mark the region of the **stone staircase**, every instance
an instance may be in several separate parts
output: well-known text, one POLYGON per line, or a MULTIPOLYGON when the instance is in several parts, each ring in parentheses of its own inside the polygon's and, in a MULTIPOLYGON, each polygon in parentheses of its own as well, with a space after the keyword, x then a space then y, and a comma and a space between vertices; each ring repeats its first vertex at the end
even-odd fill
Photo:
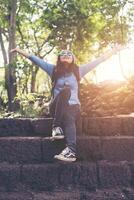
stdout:
POLYGON ((134 129, 134 118, 127 116, 121 116, 119 117, 91 118, 84 118, 79 122, 77 124, 77 144, 78 160, 74 163, 67 163, 54 161, 53 156, 61 151, 65 146, 65 141, 52 141, 51 137, 51 129, 52 119, 0 119, 0 200, 83 200, 134 200, 134 129))

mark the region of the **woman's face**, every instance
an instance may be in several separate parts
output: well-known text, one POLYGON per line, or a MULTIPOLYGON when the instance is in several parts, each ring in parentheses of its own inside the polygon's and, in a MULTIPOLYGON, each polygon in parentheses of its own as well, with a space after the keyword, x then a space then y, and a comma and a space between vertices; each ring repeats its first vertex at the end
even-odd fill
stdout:
POLYGON ((59 55, 60 55, 60 61, 62 62, 66 62, 70 64, 72 63, 74 58, 73 59, 73 55, 71 51, 66 50, 62 50, 59 55))

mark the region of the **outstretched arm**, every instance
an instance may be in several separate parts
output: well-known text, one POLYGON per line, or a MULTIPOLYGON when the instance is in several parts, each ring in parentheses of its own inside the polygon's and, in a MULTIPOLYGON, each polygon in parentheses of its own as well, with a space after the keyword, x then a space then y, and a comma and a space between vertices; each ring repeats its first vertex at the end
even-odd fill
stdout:
POLYGON ((116 54, 120 49, 121 51, 121 47, 119 46, 117 47, 116 47, 112 49, 107 51, 101 56, 97 58, 97 59, 86 64, 80 65, 79 72, 80 70, 80 77, 82 78, 84 76, 90 71, 96 67, 100 64, 105 61, 113 55, 116 54))
POLYGON ((11 50, 10 53, 16 52, 25 57, 28 58, 30 57, 30 54, 26 52, 25 51, 18 48, 15 48, 11 50))
POLYGON ((13 49, 10 51, 11 53, 16 52, 32 61, 32 62, 40 67, 45 71, 47 72, 50 77, 51 77, 53 72, 54 67, 55 66, 51 64, 46 62, 42 59, 34 55, 32 55, 26 52, 25 51, 18 48, 14 48, 16 49, 13 49))

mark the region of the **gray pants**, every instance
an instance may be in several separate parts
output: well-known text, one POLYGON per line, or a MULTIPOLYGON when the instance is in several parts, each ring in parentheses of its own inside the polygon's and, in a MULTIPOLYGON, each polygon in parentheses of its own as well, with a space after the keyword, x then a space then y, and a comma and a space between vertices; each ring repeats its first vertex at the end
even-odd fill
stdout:
POLYGON ((69 88, 65 88, 65 89, 61 91, 59 95, 53 100, 50 106, 50 112, 53 118, 54 118, 53 123, 53 127, 54 127, 58 126, 63 128, 64 133, 66 141, 67 146, 75 153, 76 153, 76 121, 80 114, 80 105, 78 104, 73 105, 69 105, 68 103, 69 97, 70 99, 71 92, 69 88))

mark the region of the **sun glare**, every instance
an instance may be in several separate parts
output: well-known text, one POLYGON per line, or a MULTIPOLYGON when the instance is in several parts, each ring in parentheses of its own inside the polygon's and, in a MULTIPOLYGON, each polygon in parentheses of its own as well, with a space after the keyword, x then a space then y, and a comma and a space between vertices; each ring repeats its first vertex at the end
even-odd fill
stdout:
POLYGON ((107 80, 111 80, 120 81, 124 80, 129 77, 134 76, 134 47, 130 46, 129 47, 121 51, 115 55, 114 55, 109 59, 103 63, 99 65, 96 69, 96 73, 97 81, 100 82, 107 80))

